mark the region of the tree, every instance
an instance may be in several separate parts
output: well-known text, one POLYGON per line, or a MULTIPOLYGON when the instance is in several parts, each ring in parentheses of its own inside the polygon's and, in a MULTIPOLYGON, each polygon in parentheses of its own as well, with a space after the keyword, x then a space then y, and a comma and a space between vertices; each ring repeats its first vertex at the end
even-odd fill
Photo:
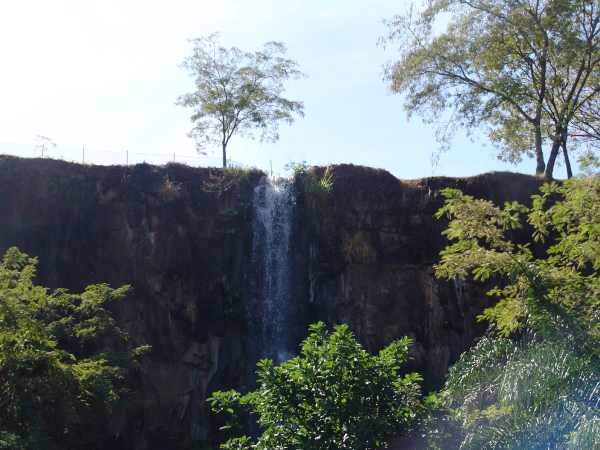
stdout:
POLYGON ((536 173, 552 178, 556 157, 561 148, 565 149, 571 123, 587 103, 597 98, 599 91, 597 75, 600 63, 600 9, 597 0, 428 0, 424 11, 394 17, 388 24, 390 31, 387 40, 400 42, 401 59, 384 65, 384 75, 393 93, 406 93, 404 105, 409 117, 414 113, 421 115, 426 123, 438 123, 437 137, 441 144, 440 151, 446 151, 454 134, 459 127, 465 128, 468 134, 484 131, 500 151, 500 159, 519 163, 522 153, 537 158, 536 173), (439 21, 447 19, 446 13, 452 15, 445 30, 439 33, 439 21), (551 146, 547 166, 544 157, 545 141, 551 146))
POLYGON ((286 53, 284 43, 270 42, 264 45, 264 50, 254 53, 244 52, 235 47, 227 49, 219 45, 219 33, 214 33, 209 36, 190 40, 194 46, 192 55, 186 58, 180 67, 190 71, 190 76, 195 77, 196 91, 179 97, 175 104, 194 108, 194 113, 190 119, 196 124, 187 136, 196 140, 197 151, 201 154, 206 154, 207 149, 216 145, 221 145, 223 153, 223 167, 226 167, 226 149, 231 137, 236 134, 253 138, 252 129, 260 130, 260 142, 274 142, 278 140, 278 123, 282 121, 291 125, 295 120, 293 114, 304 117, 304 103, 285 99, 280 95, 284 92, 283 82, 289 78, 298 79, 306 76, 297 69, 298 64, 291 60, 278 56, 286 53))
POLYGON ((71 448, 81 443, 78 426, 84 419, 101 420, 122 403, 123 396, 127 393, 126 382, 129 372, 138 368, 137 356, 149 347, 139 347, 127 352, 115 351, 102 346, 103 338, 109 334, 125 340, 128 335, 120 330, 102 304, 122 297, 131 289, 127 286, 114 290, 105 285, 90 285, 82 295, 72 295, 62 288, 47 294, 47 289, 33 284, 37 259, 33 259, 11 247, 0 265, 0 448, 15 450, 62 449, 71 448))
POLYGON ((272 360, 263 360, 258 364, 261 388, 243 396, 234 391, 213 393, 213 410, 232 414, 226 428, 234 427, 242 409, 258 416, 258 423, 264 431, 255 444, 247 437, 231 439, 221 448, 238 450, 251 448, 277 450, 290 449, 374 449, 383 444, 385 439, 400 426, 405 426, 411 422, 418 407, 419 386, 416 382, 422 379, 416 374, 407 375, 403 378, 398 376, 399 365, 407 359, 408 348, 412 342, 407 338, 393 343, 376 356, 370 357, 353 338, 346 325, 338 325, 331 335, 326 330, 322 322, 310 327, 312 334, 302 343, 302 355, 275 367, 272 360))
POLYGON ((567 140, 574 124, 580 123, 590 106, 598 101, 598 95, 600 91, 600 78, 598 74, 600 67, 600 3, 586 0, 569 3, 569 11, 565 14, 568 18, 560 34, 561 40, 553 43, 553 58, 549 58, 549 88, 546 93, 545 111, 551 125, 550 138, 551 146, 546 173, 551 175, 558 152, 562 148, 569 179, 572 175, 567 152, 567 140))
POLYGON ((600 98, 594 97, 591 101, 587 102, 584 106, 574 118, 571 135, 576 144, 584 146, 588 152, 593 152, 597 153, 600 149, 600 98))
POLYGON ((597 159, 590 156, 581 160, 588 175, 573 178, 560 185, 554 182, 543 186, 541 195, 535 195, 532 209, 513 203, 500 208, 487 201, 477 200, 451 188, 442 191, 447 200, 437 217, 448 216, 451 220, 445 234, 454 242, 444 250, 435 275, 448 278, 472 278, 481 281, 503 278, 504 282, 487 293, 501 298, 478 319, 491 322, 490 331, 452 367, 442 394, 445 403, 465 432, 461 449, 518 449, 588 449, 600 447, 600 242, 600 177, 591 172, 600 166, 597 159), (534 231, 533 240, 556 238, 546 257, 535 259, 528 245, 516 246, 506 239, 505 232, 521 227, 519 215, 525 212, 534 231))
POLYGON ((36 135, 36 146, 34 150, 34 156, 37 149, 40 148, 41 150, 41 155, 43 158, 44 154, 44 151, 46 151, 57 146, 56 145, 51 138, 40 135, 36 135))

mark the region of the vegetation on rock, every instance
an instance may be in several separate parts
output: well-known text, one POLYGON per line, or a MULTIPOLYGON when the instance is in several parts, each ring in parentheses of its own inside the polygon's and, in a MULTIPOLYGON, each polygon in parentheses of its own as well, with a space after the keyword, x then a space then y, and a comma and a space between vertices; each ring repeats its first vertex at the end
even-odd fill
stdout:
POLYGON ((349 267, 351 267, 356 263, 364 265, 375 263, 377 255, 375 249, 373 248, 364 232, 356 232, 351 235, 347 233, 342 237, 342 250, 345 260, 349 267))
POLYGON ((285 166, 293 171, 293 180, 299 188, 300 194, 300 202, 305 211, 305 215, 309 226, 322 236, 330 234, 334 231, 334 225, 333 212, 330 203, 330 194, 333 184, 332 177, 329 166, 326 168, 323 176, 319 178, 315 173, 315 168, 310 166, 304 161, 298 163, 292 162, 285 166))
POLYGON ((233 188, 238 189, 249 188, 252 175, 263 175, 263 172, 255 168, 248 168, 235 166, 216 169, 210 171, 209 179, 204 181, 202 187, 206 192, 215 193, 219 196, 233 188))

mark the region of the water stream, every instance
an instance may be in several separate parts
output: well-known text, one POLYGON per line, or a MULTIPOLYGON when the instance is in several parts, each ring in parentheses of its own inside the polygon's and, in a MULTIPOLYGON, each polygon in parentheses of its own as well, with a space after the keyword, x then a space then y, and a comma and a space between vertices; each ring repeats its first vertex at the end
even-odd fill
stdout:
POLYGON ((294 188, 291 182, 285 177, 270 177, 263 177, 254 190, 252 223, 253 235, 251 295, 247 302, 247 313, 250 339, 259 359, 270 358, 279 363, 293 357, 295 352, 290 332, 293 321, 292 290, 293 250, 292 246, 296 211, 294 188))

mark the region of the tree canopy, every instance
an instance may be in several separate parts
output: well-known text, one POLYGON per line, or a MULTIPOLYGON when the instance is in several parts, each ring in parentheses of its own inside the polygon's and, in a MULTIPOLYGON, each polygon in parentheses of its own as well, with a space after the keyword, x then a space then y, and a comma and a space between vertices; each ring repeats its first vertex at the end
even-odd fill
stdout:
POLYGON ((326 330, 322 322, 310 327, 312 333, 302 344, 302 355, 276 366, 269 360, 262 360, 258 365, 261 385, 259 389, 243 396, 235 391, 213 393, 213 409, 231 414, 226 428, 234 427, 244 409, 255 415, 263 433, 255 444, 247 437, 230 439, 222 448, 239 450, 252 448, 273 450, 284 449, 374 449, 384 444, 386 438, 400 427, 410 423, 419 407, 419 387, 417 383, 421 379, 416 373, 400 377, 398 373, 399 365, 407 359, 408 348, 412 342, 407 338, 393 343, 376 356, 369 356, 354 339, 346 325, 338 325, 330 335, 326 330))
POLYGON ((190 76, 195 77, 196 91, 180 96, 175 104, 195 109, 191 119, 195 126, 187 136, 195 139, 197 151, 202 154, 206 154, 207 149, 220 145, 223 152, 223 168, 227 163, 226 147, 234 134, 253 137, 253 130, 259 130, 261 142, 274 142, 278 140, 278 124, 282 121, 291 125, 295 120, 294 113, 303 118, 303 102, 287 100, 281 96, 284 90, 283 82, 290 78, 297 79, 307 76, 297 69, 298 63, 277 55, 284 55, 286 51, 284 44, 279 42, 270 42, 264 45, 264 50, 252 53, 243 51, 235 47, 228 49, 219 45, 219 33, 214 33, 209 36, 190 40, 194 45, 192 54, 183 61, 181 68, 190 70, 190 76))
MULTIPOLYGON (((582 119, 595 120, 586 110, 597 100, 600 92, 600 6, 597 0, 426 0, 424 9, 418 13, 412 6, 409 13, 397 16, 387 23, 390 35, 383 42, 395 41, 399 43, 400 59, 384 65, 384 75, 392 93, 406 93, 404 105, 409 117, 416 112, 425 122, 438 124, 437 137, 441 144, 440 151, 447 150, 457 128, 464 128, 469 135, 484 132, 498 149, 500 159, 516 163, 525 155, 537 158, 536 172, 552 178, 557 155, 561 149, 568 165, 567 140, 576 123, 581 127, 582 119), (544 147, 550 147, 546 164, 544 147)), ((574 146, 581 141, 571 140, 574 146)))
POLYGON ((600 166, 594 157, 588 156, 582 167, 589 173, 559 184, 555 182, 544 185, 540 195, 533 196, 533 207, 529 209, 516 203, 506 203, 502 209, 488 201, 478 200, 452 189, 442 191, 447 200, 437 217, 448 216, 451 220, 445 233, 453 242, 443 252, 436 273, 439 277, 504 281, 488 293, 499 297, 499 301, 478 319, 490 321, 490 330, 471 351, 465 353, 451 369, 442 396, 447 407, 462 426, 464 433, 462 449, 547 449, 588 449, 600 447, 600 233, 600 177, 591 172, 600 166), (521 226, 521 214, 527 214, 527 221, 534 231, 532 240, 553 239, 545 258, 534 258, 528 244, 516 246, 504 234, 521 226))
POLYGON ((36 260, 11 247, 0 265, 0 448, 15 450, 63 449, 76 447, 82 443, 79 426, 84 419, 102 420, 118 406, 122 404, 123 396, 128 392, 126 383, 129 372, 140 367, 136 357, 148 347, 135 348, 127 352, 112 350, 103 346, 103 338, 110 335, 123 339, 128 335, 120 330, 102 305, 122 297, 131 290, 129 286, 113 290, 104 284, 90 286, 80 295, 69 294, 65 289, 59 289, 48 295, 48 289, 33 284, 36 260))

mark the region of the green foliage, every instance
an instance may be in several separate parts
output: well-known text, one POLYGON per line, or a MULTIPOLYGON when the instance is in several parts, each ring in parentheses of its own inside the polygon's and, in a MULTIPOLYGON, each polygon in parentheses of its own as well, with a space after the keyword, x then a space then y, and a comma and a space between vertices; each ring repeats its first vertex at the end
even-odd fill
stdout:
POLYGON ((255 444, 246 436, 229 440, 222 448, 227 449, 327 449, 372 449, 381 446, 387 437, 401 426, 406 426, 412 422, 419 407, 419 375, 411 374, 401 378, 397 372, 401 363, 407 359, 408 348, 413 342, 407 338, 393 343, 376 356, 370 357, 354 339, 346 325, 338 325, 330 335, 322 322, 310 327, 312 333, 302 344, 302 355, 275 367, 272 360, 263 360, 258 364, 261 388, 244 396, 235 391, 215 392, 212 399, 213 409, 230 416, 226 429, 235 428, 244 410, 256 415, 263 432, 255 444))
MULTIPOLYGON (((598 116, 600 48, 597 43, 600 30, 600 11, 597 0, 471 0, 426 0, 421 12, 411 7, 408 13, 395 17, 387 23, 390 30, 387 40, 399 43, 400 58, 384 65, 384 74, 392 92, 405 94, 404 107, 409 117, 416 113, 427 123, 437 124, 437 138, 441 145, 440 151, 447 150, 457 129, 462 127, 469 134, 485 133, 498 149, 500 159, 516 163, 520 162, 523 154, 537 159, 536 172, 552 178, 556 157, 575 126, 580 131, 579 135, 597 135, 598 116), (550 153, 546 164, 543 150, 545 145, 550 145, 550 153)), ((439 157, 439 153, 434 155, 434 163, 439 157)))
MULTIPOLYGON (((495 306, 486 310, 478 319, 492 322, 491 332, 452 367, 443 394, 446 405, 462 425, 465 435, 462 448, 483 449, 544 449, 548 448, 573 449, 600 448, 600 282, 598 278, 600 261, 600 177, 587 175, 558 183, 544 184, 539 195, 533 196, 533 207, 529 209, 515 203, 499 208, 486 201, 476 200, 450 188, 442 192, 448 200, 437 216, 448 215, 452 220, 444 234, 455 241, 442 252, 442 262, 436 267, 438 276, 449 278, 459 277, 485 280, 504 274, 506 282, 488 292, 501 298, 495 306), (515 246, 505 238, 505 231, 521 227, 519 215, 525 213, 534 230, 533 240, 554 239, 544 259, 535 259, 527 246, 515 246), (520 341, 508 339, 516 333, 522 333, 520 341)), ((599 164, 594 157, 585 159, 589 173, 599 164)))
POLYGON ((214 237, 223 243, 230 242, 234 238, 242 233, 244 228, 249 222, 251 210, 251 203, 239 201, 235 208, 228 208, 219 212, 219 221, 214 233, 214 237))
POLYGON ((239 232, 239 230, 236 230, 235 225, 236 220, 239 216, 239 212, 234 208, 227 208, 227 209, 220 211, 221 219, 221 223, 225 225, 226 228, 220 229, 215 232, 227 235, 233 235, 239 232))
POLYGON ((560 184, 554 183, 546 184, 541 188, 543 195, 535 195, 531 210, 515 203, 507 204, 501 209, 488 202, 463 195, 460 191, 447 189, 441 192, 447 197, 446 204, 436 216, 449 215, 452 219, 444 234, 456 241, 442 252, 442 261, 437 267, 436 275, 450 279, 469 276, 484 281, 495 275, 508 275, 510 282, 505 286, 495 288, 488 293, 500 296, 500 300, 494 308, 487 309, 480 318, 495 322, 501 335, 507 336, 528 326, 544 333, 558 333, 565 339, 584 339, 582 345, 598 347, 594 342, 599 330, 593 319, 599 305, 600 282, 596 271, 600 265, 600 243, 597 238, 600 221, 598 206, 600 199, 600 177, 579 177, 560 184), (551 233, 560 237, 548 248, 548 258, 535 260, 527 245, 515 247, 504 235, 505 231, 521 227, 519 214, 526 213, 535 231, 533 239, 543 239, 551 233), (590 274, 584 269, 593 269, 590 274))
POLYGON ((465 434, 462 449, 545 449, 549 448, 590 449, 600 448, 600 398, 598 364, 582 357, 559 341, 541 340, 530 334, 521 342, 489 335, 481 339, 475 348, 463 355, 451 369, 443 395, 455 419, 461 423, 465 434))
POLYGON ((90 285, 82 295, 72 295, 62 288, 48 295, 47 289, 33 284, 37 259, 33 259, 11 247, 0 265, 0 448, 13 449, 60 449, 76 447, 80 442, 77 427, 85 417, 101 420, 118 406, 127 390, 126 381, 129 372, 140 368, 136 357, 149 347, 139 347, 128 352, 120 352, 103 347, 103 336, 109 336, 126 339, 128 335, 121 330, 103 307, 105 303, 121 298, 131 290, 129 286, 113 290, 106 285, 90 285))
MULTIPOLYGON (((214 193, 219 199, 222 195, 227 194, 230 200, 233 196, 237 199, 234 206, 223 210, 219 211, 216 227, 214 231, 213 238, 222 244, 229 243, 235 240, 243 231, 248 224, 251 216, 251 207, 252 181, 254 177, 260 177, 264 175, 259 169, 234 166, 230 167, 217 169, 212 169, 209 173, 208 179, 204 180, 202 188, 205 192, 214 193)), ((193 211, 189 210, 188 214, 192 219, 195 214, 193 211)), ((197 223, 198 218, 194 219, 197 223)))
POLYGON ((219 33, 214 33, 209 36, 190 40, 194 44, 193 53, 183 61, 181 67, 190 71, 190 75, 195 77, 196 91, 179 97, 176 104, 194 108, 194 113, 190 119, 196 124, 188 136, 195 139, 198 152, 205 155, 207 149, 216 146, 221 146, 223 151, 223 168, 227 167, 226 148, 230 139, 235 134, 253 137, 252 129, 260 130, 260 141, 275 142, 279 137, 277 131, 279 122, 294 123, 294 113, 304 117, 302 102, 290 101, 281 96, 284 90, 283 82, 289 78, 298 79, 306 76, 297 69, 298 64, 291 60, 280 57, 287 51, 283 43, 271 42, 264 45, 264 51, 254 53, 244 52, 235 47, 227 49, 219 45, 219 33))
POLYGON ((309 226, 316 230, 318 234, 323 235, 331 234, 334 230, 333 208, 330 204, 330 193, 333 185, 332 176, 330 173, 330 167, 326 168, 324 175, 320 179, 316 176, 314 168, 309 167, 306 162, 303 161, 298 163, 294 162, 287 164, 285 168, 293 171, 293 180, 299 188, 301 198, 300 201, 306 210, 305 215, 309 226))

